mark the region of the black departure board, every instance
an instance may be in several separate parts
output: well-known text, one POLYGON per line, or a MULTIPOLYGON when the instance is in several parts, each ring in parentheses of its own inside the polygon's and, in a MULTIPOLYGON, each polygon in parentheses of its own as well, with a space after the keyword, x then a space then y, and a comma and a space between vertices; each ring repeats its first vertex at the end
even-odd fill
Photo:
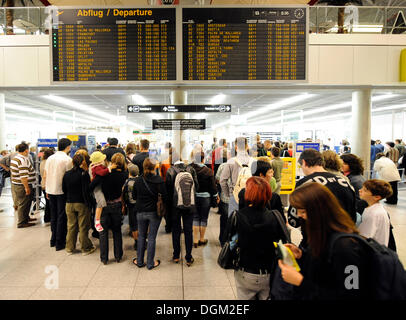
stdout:
POLYGON ((205 130, 206 128, 206 120, 204 119, 178 119, 180 120, 174 119, 159 119, 157 120, 152 120, 152 129, 155 130, 205 130))
POLYGON ((176 8, 116 9, 112 8, 94 9, 70 9, 60 8, 53 13, 52 44, 53 81, 151 81, 176 80, 176 8))
POLYGON ((243 8, 182 8, 183 36, 183 80, 252 80, 301 81, 306 80, 306 30, 307 12, 305 7, 271 8, 243 8))

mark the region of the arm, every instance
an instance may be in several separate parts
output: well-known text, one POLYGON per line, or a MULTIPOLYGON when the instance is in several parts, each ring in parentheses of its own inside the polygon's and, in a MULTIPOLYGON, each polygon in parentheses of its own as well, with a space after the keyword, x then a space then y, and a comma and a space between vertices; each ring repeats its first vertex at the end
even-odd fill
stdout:
POLYGON ((91 189, 89 190, 93 192, 96 187, 100 184, 101 186, 102 181, 102 177, 101 177, 97 175, 92 181, 89 187, 91 189))
POLYGON ((23 183, 26 193, 26 195, 30 195, 31 191, 31 190, 28 183, 28 178, 26 177, 22 178, 24 177, 21 177, 21 182, 23 183))
POLYGON ((192 166, 189 166, 187 167, 189 171, 192 175, 194 181, 195 187, 196 192, 198 189, 199 191, 199 184, 196 172, 192 166))
POLYGON ((245 188, 241 190, 238 195, 239 201, 239 210, 243 209, 245 206, 245 188))
POLYGON ((67 186, 66 177, 66 173, 63 177, 62 184, 62 190, 65 196, 67 193, 67 186))
POLYGON ((284 213, 283 204, 282 204, 280 196, 277 194, 273 194, 272 197, 271 201, 272 209, 274 209, 278 210, 281 214, 286 224, 286 218, 284 213))
POLYGON ((376 235, 377 229, 377 222, 373 215, 373 213, 371 214, 367 214, 363 216, 362 221, 358 228, 359 230, 361 235, 367 238, 372 238, 376 235))
POLYGON ((226 197, 230 197, 230 194, 228 186, 228 181, 231 175, 230 165, 228 164, 225 165, 220 177, 220 184, 222 191, 226 197))

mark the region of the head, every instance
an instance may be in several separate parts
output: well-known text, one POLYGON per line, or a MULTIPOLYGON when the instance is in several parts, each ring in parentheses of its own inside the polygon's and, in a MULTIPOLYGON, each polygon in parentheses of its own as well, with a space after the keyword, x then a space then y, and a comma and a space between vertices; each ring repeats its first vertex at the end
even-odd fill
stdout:
POLYGON ((364 182, 363 187, 359 191, 360 198, 365 201, 369 203, 374 203, 378 202, 383 199, 385 199, 391 196, 393 192, 391 185, 387 182, 383 180, 372 179, 364 182))
POLYGON ((255 162, 251 165, 251 168, 252 176, 257 176, 263 178, 269 183, 270 183, 272 176, 273 178, 273 173, 274 173, 270 163, 269 158, 265 157, 261 157, 255 162), (261 159, 266 158, 269 160, 265 161, 261 159))
POLYGON ((203 150, 193 150, 192 153, 191 157, 193 162, 196 163, 204 163, 205 157, 205 152, 204 154, 203 150))
POLYGON ((243 137, 237 137, 235 140, 235 149, 237 153, 239 152, 243 152, 248 150, 248 142, 247 138, 243 137))
POLYGON ((3 150, 0 152, 1 156, 6 156, 8 154, 8 150, 3 150))
POLYGON ((147 152, 149 151, 149 147, 150 143, 149 140, 145 139, 142 139, 140 142, 140 151, 143 152, 147 152))
POLYGON ((101 151, 102 150, 102 146, 101 145, 97 145, 96 147, 96 151, 97 150, 101 151))
POLYGON ((323 151, 322 154, 324 162, 324 168, 327 170, 337 171, 341 171, 341 169, 343 162, 341 159, 334 151, 330 150, 325 150, 327 151, 323 151))
POLYGON ((383 153, 377 153, 376 156, 376 160, 377 160, 383 157, 385 157, 387 156, 383 153))
POLYGON ((392 148, 396 147, 395 146, 395 143, 393 142, 386 142, 386 144, 392 148))
POLYGON ((275 158, 279 157, 280 153, 280 148, 278 147, 272 147, 271 150, 271 154, 272 158, 275 158))
POLYGON ((248 205, 259 208, 264 208, 265 206, 272 197, 272 193, 270 185, 265 179, 256 176, 248 179, 246 183, 245 200, 248 205))
POLYGON ((131 162, 128 166, 128 169, 130 177, 137 177, 139 174, 139 170, 138 166, 132 163, 131 162))
POLYGON ((402 140, 403 139, 396 139, 395 142, 397 144, 401 144, 402 140))
POLYGON ((314 168, 323 167, 324 163, 323 157, 321 153, 318 151, 314 149, 305 149, 301 154, 299 158, 298 162, 302 169, 305 175, 309 175, 312 171, 314 168))
POLYGON ((81 166, 84 160, 84 159, 83 155, 79 153, 75 153, 75 154, 72 159, 73 168, 74 170, 78 170, 81 166))
POLYGON ((340 156, 343 161, 342 171, 345 173, 349 172, 352 175, 362 175, 364 171, 363 160, 357 156, 353 154, 344 154, 340 156))
POLYGON ((293 191, 289 198, 290 203, 297 211, 297 215, 305 221, 305 226, 308 237, 308 241, 313 256, 318 257, 326 250, 328 245, 327 240, 330 234, 334 232, 359 233, 355 225, 350 216, 341 206, 338 200, 329 189, 321 184, 314 182, 310 182, 302 185, 293 191))
POLYGON ((112 156, 111 161, 111 163, 116 165, 116 169, 122 171, 126 171, 127 169, 127 167, 124 155, 120 153, 116 153, 112 156))
POLYGON ((79 154, 83 156, 82 168, 87 171, 91 162, 90 159, 90 157, 87 150, 82 149, 78 149, 75 154, 79 154))
POLYGON ((371 146, 374 146, 376 142, 377 141, 371 140, 371 146))
POLYGON ((227 147, 227 143, 226 139, 220 139, 219 142, 219 146, 227 147))
POLYGON ((267 150, 271 148, 272 146, 272 145, 270 140, 265 140, 264 143, 264 148, 267 150))
POLYGON ((90 157, 90 160, 92 164, 104 163, 106 158, 106 155, 99 151, 96 151, 92 153, 90 157))
POLYGON ((280 148, 280 142, 279 141, 275 141, 274 144, 275 147, 280 148))
POLYGON ((135 154, 135 143, 131 142, 127 144, 126 149, 125 151, 127 155, 134 154, 135 154))
POLYGON ((20 144, 19 143, 17 151, 21 154, 25 156, 28 156, 29 152, 29 147, 27 143, 24 142, 20 144))
POLYGON ((259 143, 261 142, 261 138, 259 134, 258 134, 254 137, 256 138, 256 142, 259 143))
POLYGON ((86 146, 80 146, 78 150, 86 150, 84 151, 88 152, 88 150, 86 146))
POLYGON ((43 153, 43 155, 42 159, 45 160, 49 158, 50 156, 54 154, 54 150, 50 149, 51 148, 46 148, 43 153))
POLYGON ((293 149, 293 144, 294 143, 290 142, 288 144, 288 149, 293 149))
POLYGON ((143 171, 145 176, 150 175, 155 175, 155 170, 157 165, 157 161, 154 159, 150 158, 146 158, 143 163, 143 171))
POLYGON ((117 147, 118 143, 118 139, 116 138, 108 138, 108 141, 107 141, 109 145, 110 146, 117 147))
POLYGON ((70 139, 66 138, 60 138, 58 142, 58 151, 61 151, 66 153, 67 154, 69 153, 71 149, 71 145, 72 143, 70 139))

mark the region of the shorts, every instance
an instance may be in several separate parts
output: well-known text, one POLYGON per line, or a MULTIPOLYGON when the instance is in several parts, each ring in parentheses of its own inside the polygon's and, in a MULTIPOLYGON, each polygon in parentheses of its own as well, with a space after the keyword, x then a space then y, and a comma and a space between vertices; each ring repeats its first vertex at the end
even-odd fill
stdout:
POLYGON ((101 189, 101 186, 97 186, 94 190, 94 195, 96 202, 96 208, 103 208, 107 206, 107 204, 103 193, 101 189))

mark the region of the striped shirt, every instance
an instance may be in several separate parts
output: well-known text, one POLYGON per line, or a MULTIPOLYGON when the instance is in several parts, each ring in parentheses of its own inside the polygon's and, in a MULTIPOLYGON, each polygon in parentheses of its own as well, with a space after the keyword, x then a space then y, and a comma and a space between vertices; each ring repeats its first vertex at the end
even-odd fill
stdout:
POLYGON ((34 184, 36 179, 35 175, 35 171, 28 157, 25 156, 20 154, 16 154, 14 158, 12 158, 10 163, 11 181, 14 184, 19 185, 23 185, 22 181, 20 180, 23 178, 27 178, 28 180, 28 184, 34 184))

